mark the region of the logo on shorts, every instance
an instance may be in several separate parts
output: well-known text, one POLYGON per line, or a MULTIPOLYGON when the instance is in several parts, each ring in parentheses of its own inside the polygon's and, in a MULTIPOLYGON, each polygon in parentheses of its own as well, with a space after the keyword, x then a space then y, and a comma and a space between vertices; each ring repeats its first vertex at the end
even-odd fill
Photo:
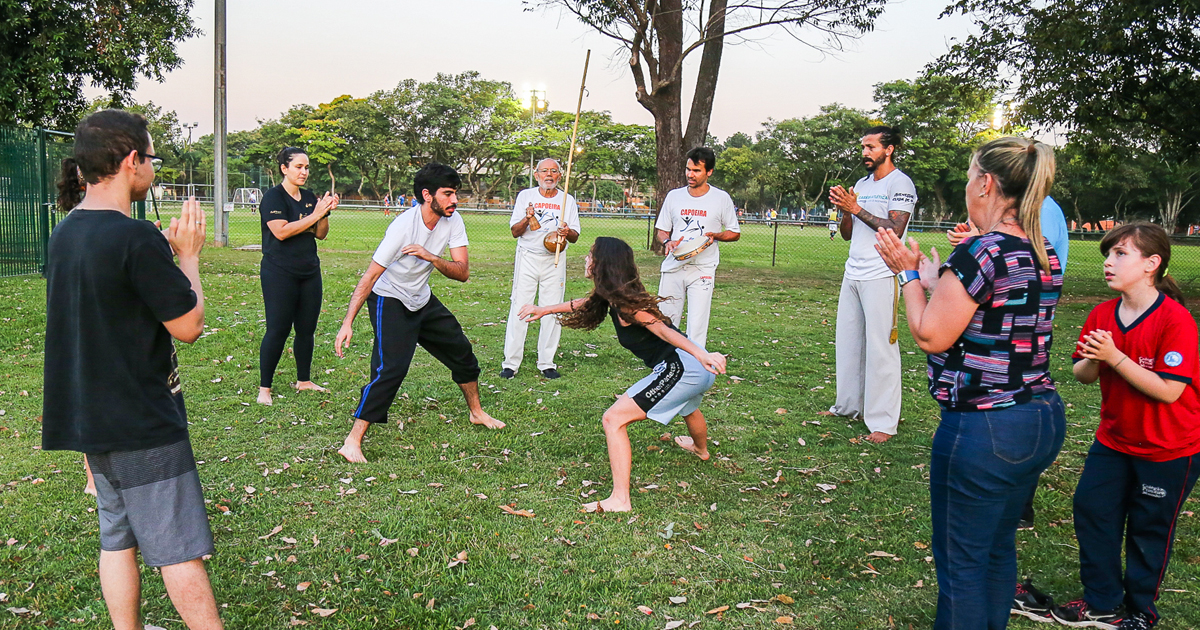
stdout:
POLYGON ((1181 353, 1174 351, 1170 351, 1164 357, 1164 363, 1169 367, 1177 367, 1182 364, 1183 358, 1181 353))
POLYGON ((1167 495, 1165 489, 1144 484, 1142 486, 1142 494, 1148 496, 1155 498, 1163 498, 1167 495))

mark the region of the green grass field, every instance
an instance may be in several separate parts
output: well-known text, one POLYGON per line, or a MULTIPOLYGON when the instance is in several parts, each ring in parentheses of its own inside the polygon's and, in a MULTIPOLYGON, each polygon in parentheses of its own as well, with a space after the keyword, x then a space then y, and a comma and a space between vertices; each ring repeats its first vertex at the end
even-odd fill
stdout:
MULTIPOLYGON (((928 456, 938 411, 925 390, 924 359, 905 332, 900 337, 906 385, 899 436, 881 447, 862 442, 863 425, 815 417, 834 400, 834 320, 845 242, 829 242, 826 228, 790 235, 772 269, 770 228, 747 225, 742 242, 723 247, 709 346, 729 354, 729 371, 705 397, 714 460, 701 463, 663 438, 685 431, 680 420, 665 428, 649 421, 633 425, 635 512, 622 515, 580 515, 579 504, 607 496, 609 473, 599 415, 646 368, 617 345, 611 329, 563 332, 559 381, 537 379, 530 338, 524 370, 511 382, 498 379, 514 251, 505 216, 466 215, 473 275, 465 286, 434 276, 434 290, 463 323, 485 371, 481 381, 485 409, 510 425, 498 433, 474 428, 447 370, 420 350, 387 426, 372 429, 364 446, 370 465, 350 466, 336 454, 369 367, 370 324, 360 316, 349 357, 336 359, 331 345, 352 288, 386 225, 384 218, 337 213, 323 259, 325 300, 313 377, 331 388, 328 395, 283 393, 271 409, 254 405, 263 312, 257 276, 258 252, 207 249, 201 257, 209 329, 195 345, 178 345, 193 439, 218 550, 209 565, 227 628, 489 628, 665 627, 672 619, 719 628, 777 628, 785 616, 798 628, 928 628, 933 621, 937 589, 929 547, 928 456), (503 513, 500 504, 534 512, 533 519, 503 513), (447 567, 464 550, 469 562, 447 567)), ((94 500, 83 494, 84 476, 80 454, 39 451, 45 297, 42 279, 18 276, 0 284, 0 593, 0 627, 107 627, 96 571, 98 526, 94 500)), ((1060 457, 1040 482, 1037 529, 1018 533, 1021 570, 1062 601, 1080 595, 1070 498, 1098 420, 1099 390, 1071 382, 1069 348, 1089 309, 1108 295, 1100 282, 1096 246, 1082 243, 1073 249, 1067 291, 1059 310, 1053 368, 1068 408, 1069 435, 1060 457)), ((1200 628, 1200 545, 1193 497, 1182 520, 1160 607, 1164 629, 1200 628)), ((604 233, 644 243, 645 221, 584 220, 584 244, 568 250, 568 297, 587 291, 580 269, 587 242, 604 233)), ((174 630, 182 628, 157 576, 144 570, 145 621, 174 630)), ((233 221, 233 244, 256 242, 256 214, 233 221)), ((638 254, 648 286, 657 286, 656 258, 638 254)), ((277 385, 294 380, 294 366, 285 355, 277 385)), ((942 244, 944 236, 925 233, 923 243, 942 244)), ((1013 628, 1036 627, 1016 618, 1013 628)))

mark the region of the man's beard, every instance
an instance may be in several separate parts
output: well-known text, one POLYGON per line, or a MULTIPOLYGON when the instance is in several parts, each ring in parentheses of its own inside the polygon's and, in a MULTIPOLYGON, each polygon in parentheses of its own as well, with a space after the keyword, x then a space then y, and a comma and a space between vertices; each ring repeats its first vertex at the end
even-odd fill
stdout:
POLYGON ((435 199, 431 199, 431 209, 438 215, 444 217, 449 217, 456 208, 458 204, 451 204, 448 206, 443 206, 435 199), (450 211, 446 211, 448 207, 450 211))
POLYGON ((875 161, 868 159, 864 159, 863 162, 864 166, 869 173, 873 173, 876 169, 878 165, 875 161))

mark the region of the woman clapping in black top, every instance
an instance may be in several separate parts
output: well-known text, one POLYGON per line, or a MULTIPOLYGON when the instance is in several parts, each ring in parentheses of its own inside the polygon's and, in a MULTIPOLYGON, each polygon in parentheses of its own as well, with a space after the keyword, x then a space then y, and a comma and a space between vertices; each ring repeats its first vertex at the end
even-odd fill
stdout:
POLYGON ((272 405, 271 389, 274 374, 291 329, 295 329, 294 352, 297 369, 296 389, 326 391, 311 381, 310 373, 314 344, 314 337, 322 300, 322 283, 315 239, 325 239, 329 230, 328 213, 338 206, 339 197, 329 192, 319 200, 311 191, 301 188, 309 176, 309 159, 302 149, 288 146, 279 153, 277 160, 283 176, 283 182, 266 192, 260 205, 263 255, 260 274, 266 315, 266 331, 260 347, 260 387, 258 403, 272 405))

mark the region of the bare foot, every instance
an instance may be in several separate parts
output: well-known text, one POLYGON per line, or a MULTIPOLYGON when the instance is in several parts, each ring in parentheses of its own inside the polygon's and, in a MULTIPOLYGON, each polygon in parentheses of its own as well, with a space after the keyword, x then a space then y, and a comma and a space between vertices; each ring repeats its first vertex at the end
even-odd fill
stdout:
POLYGON ((703 460, 708 460, 710 455, 706 448, 702 451, 697 448, 692 438, 688 436, 676 436, 674 440, 677 445, 684 450, 694 454, 703 460))
POLYGON ((838 415, 831 411, 825 410, 826 411, 821 411, 816 414, 816 415, 821 416, 834 416, 838 415))
POLYGON ((93 481, 89 476, 88 482, 85 487, 83 491, 87 494, 93 496, 97 496, 97 491, 93 481))
POLYGON ((484 426, 490 429, 500 429, 505 428, 506 424, 492 417, 485 412, 481 412, 478 414, 471 414, 469 417, 471 423, 484 426))
POLYGON ((327 389, 316 384, 311 381, 296 382, 293 386, 297 391, 304 391, 308 390, 320 392, 327 392, 327 389))
POLYGON ((889 440, 893 435, 877 431, 871 433, 863 438, 873 443, 881 444, 889 440))
POLYGON ((632 509, 631 502, 627 499, 623 501, 619 501, 610 496, 610 497, 601 501, 588 503, 582 506, 581 512, 588 513, 628 512, 632 509))
POLYGON ((338 451, 349 463, 368 463, 363 455, 361 449, 361 444, 357 444, 347 440, 338 451))
POLYGON ((257 399, 258 404, 269 406, 273 404, 271 392, 271 388, 260 387, 260 390, 257 399))

